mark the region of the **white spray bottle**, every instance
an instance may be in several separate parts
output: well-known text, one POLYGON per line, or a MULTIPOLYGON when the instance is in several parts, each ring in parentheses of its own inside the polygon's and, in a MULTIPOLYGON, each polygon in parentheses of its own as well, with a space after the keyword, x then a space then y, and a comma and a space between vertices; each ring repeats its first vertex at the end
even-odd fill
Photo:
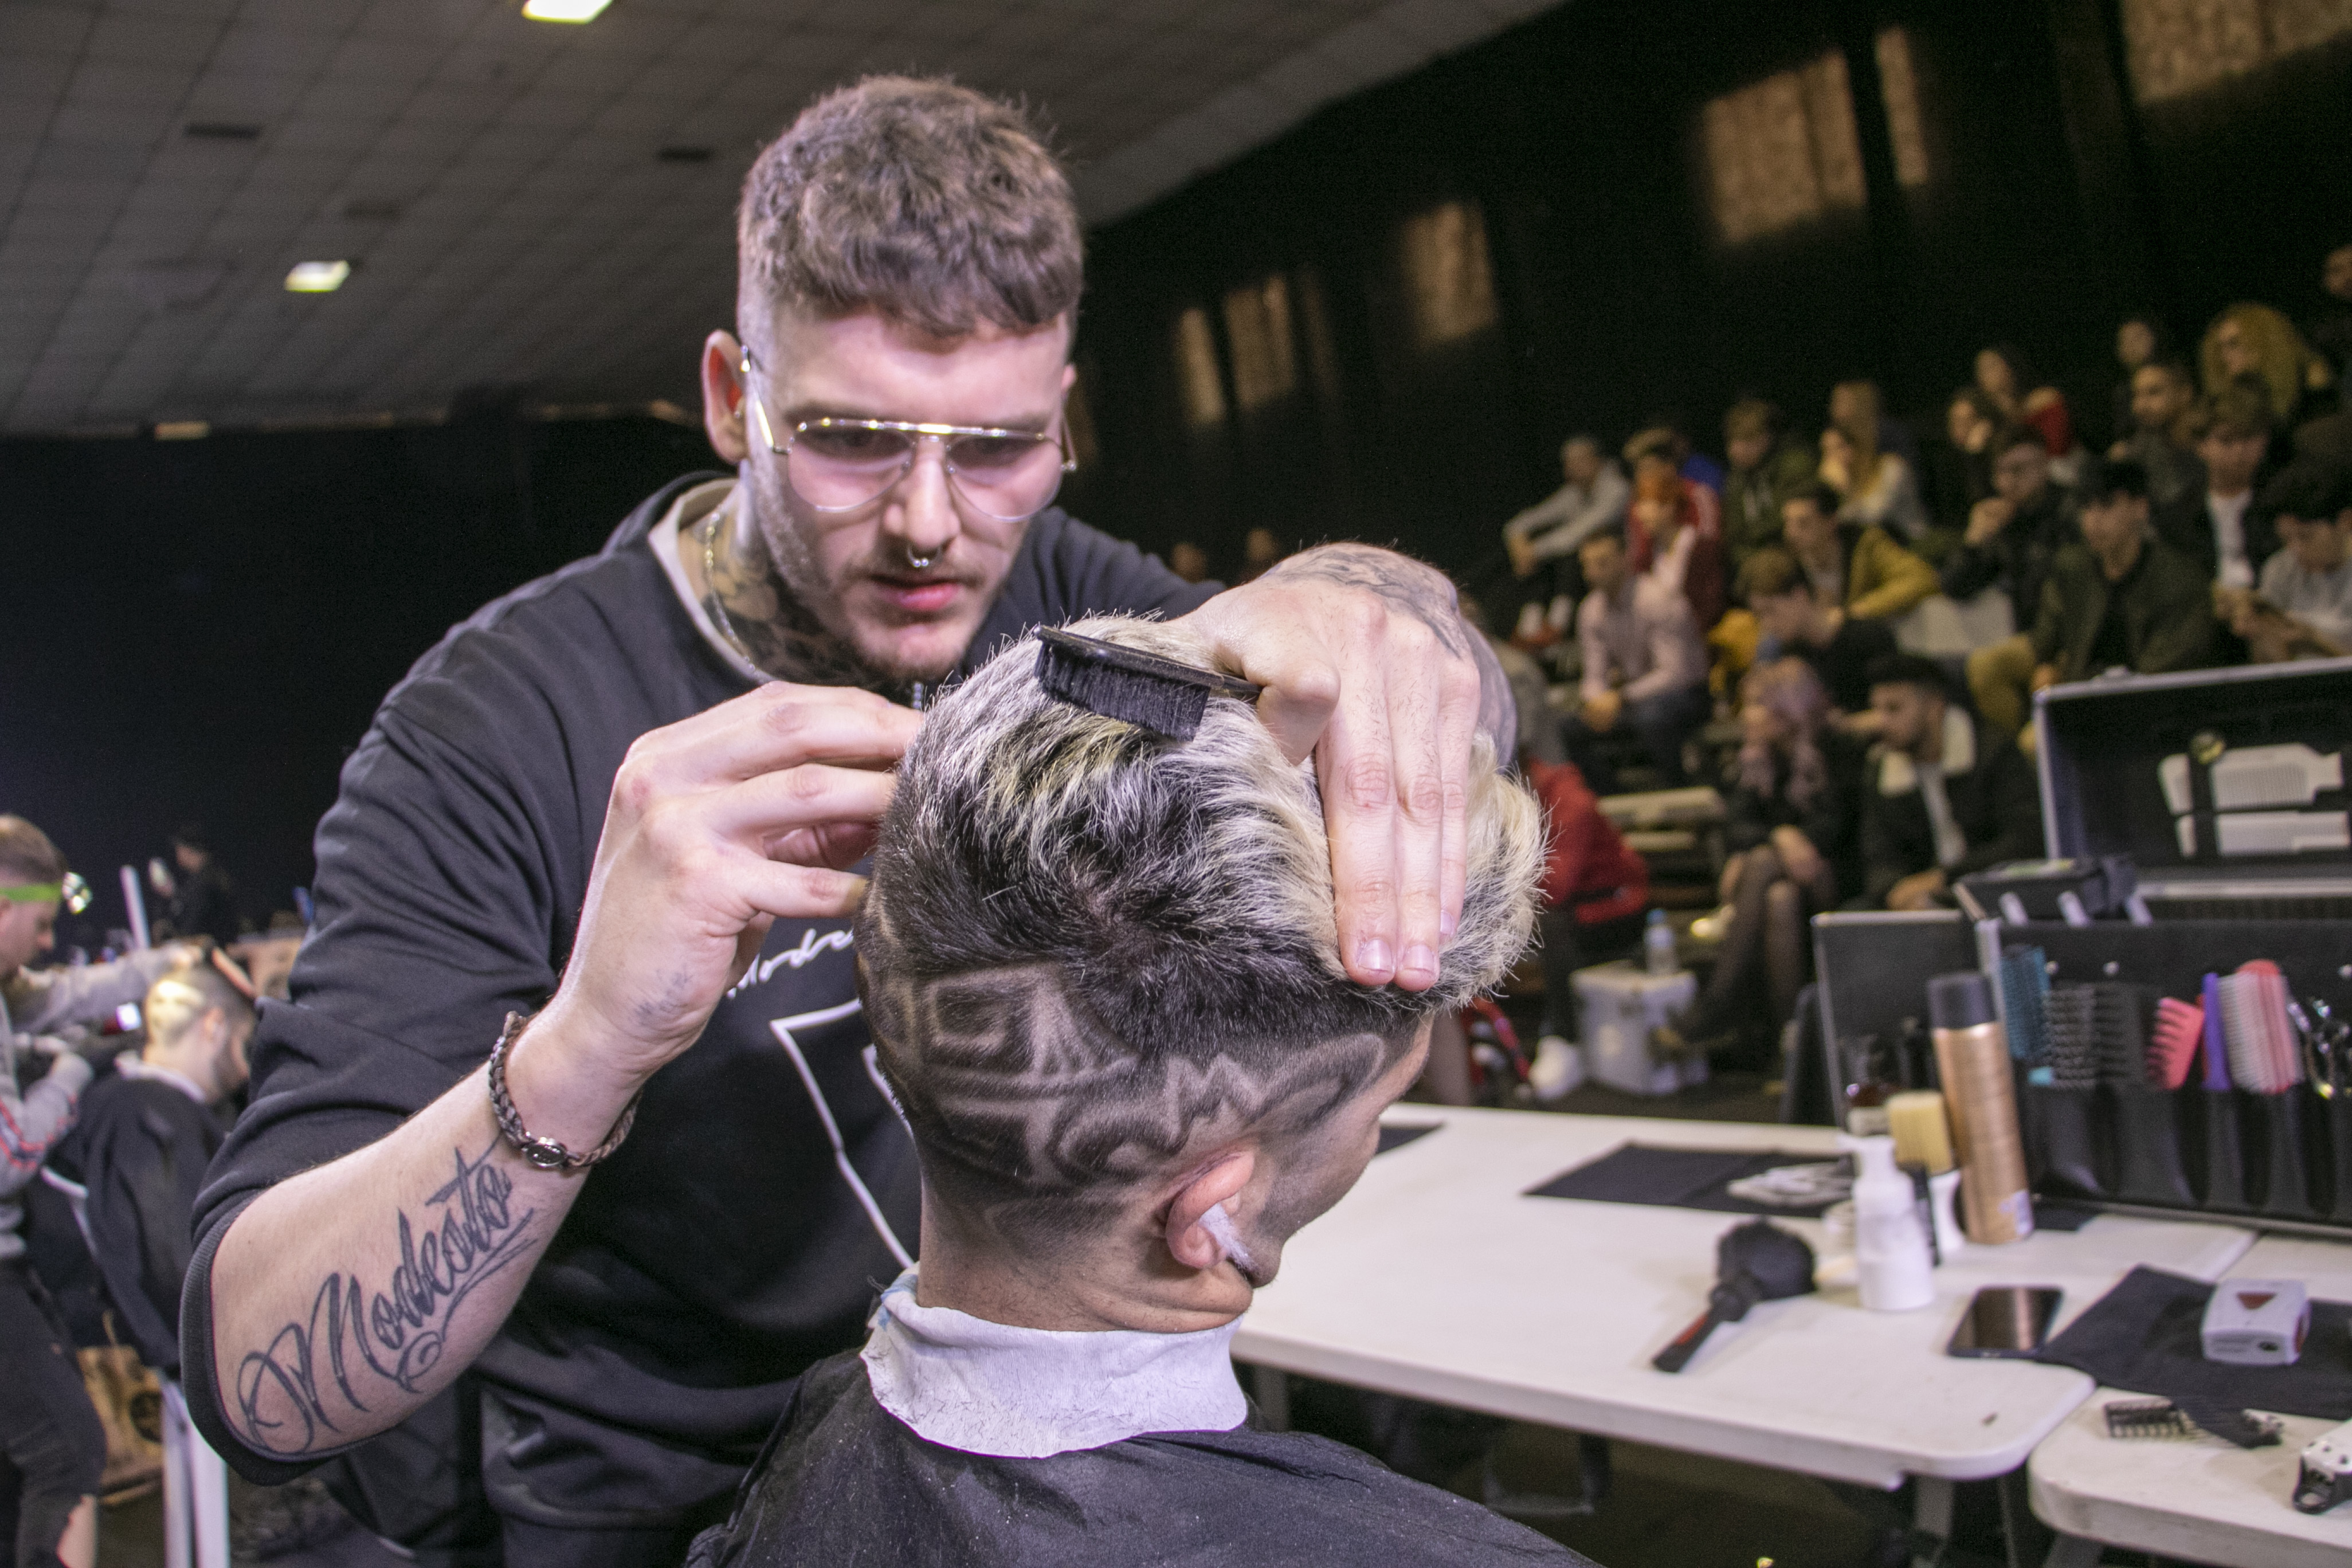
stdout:
POLYGON ((1855 1218, 1855 1258, 1863 1307, 1871 1310, 1903 1311, 1922 1308, 1933 1300, 1932 1258, 1913 1184, 1897 1168, 1892 1137, 1874 1136, 1844 1140, 1856 1160, 1857 1176, 1853 1192, 1855 1218))

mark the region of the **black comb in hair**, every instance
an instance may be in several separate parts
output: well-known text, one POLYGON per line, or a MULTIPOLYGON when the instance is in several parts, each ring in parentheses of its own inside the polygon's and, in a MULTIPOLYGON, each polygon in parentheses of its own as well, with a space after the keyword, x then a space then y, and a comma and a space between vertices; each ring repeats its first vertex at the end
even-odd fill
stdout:
POLYGON ((1200 668, 1134 648, 1053 628, 1039 628, 1038 680, 1047 694, 1093 712, 1135 724, 1171 740, 1190 741, 1197 731, 1211 695, 1254 703, 1262 693, 1262 687, 1217 671, 1200 668))

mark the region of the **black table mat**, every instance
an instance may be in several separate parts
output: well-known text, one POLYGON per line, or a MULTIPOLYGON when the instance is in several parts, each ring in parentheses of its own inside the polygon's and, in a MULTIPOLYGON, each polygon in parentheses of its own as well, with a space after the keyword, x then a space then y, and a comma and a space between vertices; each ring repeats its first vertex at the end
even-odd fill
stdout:
POLYGON ((2336 1420, 2352 1419, 2352 1303, 2313 1300, 2311 1324, 2300 1362, 2289 1367, 2246 1367, 2207 1362, 2201 1354, 2200 1324, 2212 1285, 2140 1266, 2042 1349, 2037 1359, 2082 1370, 2105 1385, 2177 1400, 2203 1399, 2242 1408, 2336 1420))
POLYGON ((1781 1166, 1819 1163, 1837 1157, 1832 1154, 1670 1148, 1629 1144, 1528 1190, 1525 1195, 1688 1208, 1716 1212, 1816 1218, 1830 1205, 1777 1206, 1734 1198, 1725 1190, 1730 1183, 1781 1166))
POLYGON ((1380 1125, 1375 1157, 1403 1146, 1439 1130, 1440 1124, 1432 1123, 1416 1125, 1380 1125))

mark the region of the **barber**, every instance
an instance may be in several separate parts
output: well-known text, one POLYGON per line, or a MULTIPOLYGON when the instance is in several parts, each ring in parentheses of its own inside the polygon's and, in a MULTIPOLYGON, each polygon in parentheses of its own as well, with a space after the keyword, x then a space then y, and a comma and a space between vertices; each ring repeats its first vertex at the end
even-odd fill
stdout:
MULTIPOLYGON (((183 1314, 187 1393, 206 1436, 254 1479, 283 1479, 423 1412, 407 1435, 478 1463, 509 1564, 674 1562, 694 1529, 717 1516, 807 1363, 860 1341, 873 1293, 916 1247, 919 1184, 911 1145, 873 1073, 846 949, 866 855, 925 695, 1024 626, 1109 610, 1190 616, 1228 667, 1266 688, 1260 712, 1294 758, 1314 757, 1330 825, 1340 949, 1359 983, 1427 988, 1462 900, 1463 812, 1475 732, 1510 733, 1507 688, 1438 574, 1390 552, 1341 544, 1299 554, 1246 587, 1219 594, 1048 508, 1069 455, 1064 402, 1081 271, 1079 226, 1063 174, 1013 110, 947 84, 877 78, 814 103, 752 168, 740 215, 738 335, 714 331, 700 358, 707 433, 735 477, 672 486, 640 507, 600 553, 514 593, 454 630, 385 700, 317 836, 319 921, 286 1003, 266 1005, 255 1044, 253 1104, 212 1171, 183 1314)), ((363 1492, 381 1447, 347 1460, 363 1492)))

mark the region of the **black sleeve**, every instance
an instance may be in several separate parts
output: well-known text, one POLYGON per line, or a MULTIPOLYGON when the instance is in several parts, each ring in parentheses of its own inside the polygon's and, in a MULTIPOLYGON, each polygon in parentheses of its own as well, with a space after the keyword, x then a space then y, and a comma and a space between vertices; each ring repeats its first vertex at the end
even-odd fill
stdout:
POLYGON ((1771 804, 1745 784, 1731 782, 1725 788, 1725 848, 1733 854, 1746 851, 1766 842, 1776 824, 1771 804))
POLYGON ((1970 598, 1998 580, 2001 566, 2000 559, 1990 547, 1962 544, 1944 563, 1938 577, 1942 592, 1950 598, 1960 600, 1970 598))
POLYGON ((1865 767, 1862 787, 1862 856, 1864 863, 1864 890, 1870 907, 1882 909, 1893 886, 1919 868, 1910 864, 1889 819, 1889 802, 1875 786, 1872 769, 1865 767))

